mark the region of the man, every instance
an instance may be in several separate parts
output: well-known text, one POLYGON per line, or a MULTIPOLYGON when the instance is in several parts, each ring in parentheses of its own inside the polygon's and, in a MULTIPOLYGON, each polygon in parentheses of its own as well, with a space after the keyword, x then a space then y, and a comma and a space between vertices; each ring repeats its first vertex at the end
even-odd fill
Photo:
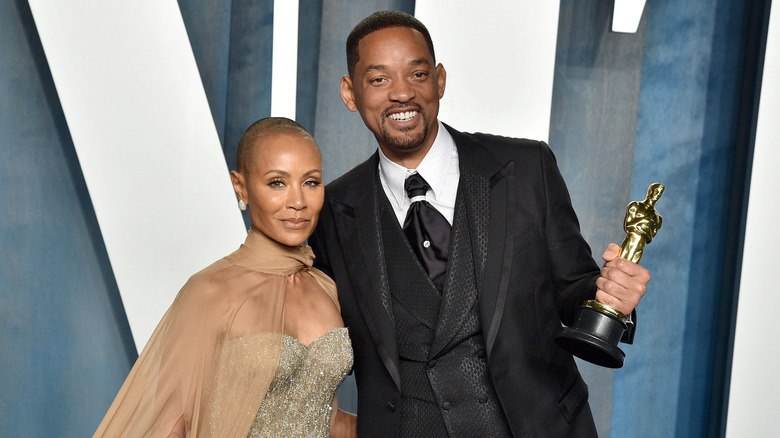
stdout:
POLYGON ((376 154, 329 185, 318 228, 310 240, 317 256, 315 263, 337 281, 344 322, 349 328, 355 354, 355 372, 358 389, 358 436, 574 436, 596 436, 585 385, 570 354, 554 344, 555 332, 585 300, 595 297, 629 315, 645 291, 650 276, 647 270, 629 261, 616 258, 619 247, 612 243, 604 254, 605 267, 600 271, 581 235, 567 191, 548 146, 541 142, 459 132, 437 121, 438 107, 446 86, 446 70, 435 62, 432 40, 423 24, 407 14, 385 10, 367 17, 353 29, 347 41, 348 75, 342 79, 341 94, 347 109, 358 112, 379 143, 376 154), (435 219, 416 221, 423 210, 445 217, 448 237, 439 243, 430 228, 435 219), (424 195, 414 191, 421 175, 424 195))

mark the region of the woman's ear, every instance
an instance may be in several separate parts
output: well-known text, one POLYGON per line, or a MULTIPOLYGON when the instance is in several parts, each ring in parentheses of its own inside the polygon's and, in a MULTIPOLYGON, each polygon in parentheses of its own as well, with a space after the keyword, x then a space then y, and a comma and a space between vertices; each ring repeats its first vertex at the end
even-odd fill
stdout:
POLYGON ((244 175, 235 170, 230 172, 230 176, 233 187, 236 194, 239 200, 244 201, 247 205, 249 200, 248 201, 246 186, 246 181, 244 175))

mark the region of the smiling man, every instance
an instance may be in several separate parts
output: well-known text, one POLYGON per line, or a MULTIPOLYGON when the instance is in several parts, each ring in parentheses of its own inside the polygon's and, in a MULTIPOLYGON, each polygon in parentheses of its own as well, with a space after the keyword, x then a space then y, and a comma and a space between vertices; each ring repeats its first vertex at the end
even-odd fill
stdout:
POLYGON ((605 265, 601 270, 592 259, 552 153, 544 142, 460 132, 438 121, 439 102, 445 92, 446 70, 436 62, 433 44, 425 26, 409 14, 385 10, 368 16, 353 29, 347 40, 348 75, 341 82, 341 96, 348 110, 358 113, 379 144, 376 154, 329 185, 319 225, 310 241, 317 256, 315 264, 336 279, 344 320, 352 338, 358 391, 358 436, 500 436, 587 437, 596 435, 585 385, 570 354, 554 344, 556 329, 571 322, 575 311, 585 300, 595 298, 629 315, 647 288, 650 272, 629 261, 616 258, 620 247, 611 243, 604 255, 605 265))
POLYGON ((371 33, 362 38, 359 43, 358 57, 349 69, 350 74, 342 79, 341 92, 345 105, 352 111, 359 111, 366 125, 375 135, 382 151, 389 160, 408 168, 416 168, 430 149, 437 135, 439 100, 443 97, 446 79, 446 72, 441 64, 435 66, 424 37, 419 31, 408 27, 389 27, 371 33))

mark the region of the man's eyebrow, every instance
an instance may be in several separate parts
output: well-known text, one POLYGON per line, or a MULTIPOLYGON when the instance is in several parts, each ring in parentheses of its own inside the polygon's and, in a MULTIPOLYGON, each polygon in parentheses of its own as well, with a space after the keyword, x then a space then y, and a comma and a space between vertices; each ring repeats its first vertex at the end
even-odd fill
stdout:
POLYGON ((409 64, 414 66, 426 64, 424 65, 430 65, 430 63, 428 59, 424 58, 421 58, 417 59, 411 60, 409 64))
POLYGON ((388 67, 387 65, 375 64, 371 65, 368 65, 366 68, 366 72, 374 70, 377 70, 382 71, 387 69, 388 67))
MULTIPOLYGON (((383 64, 373 64, 366 67, 366 72, 371 71, 383 71, 388 69, 388 66, 383 64)), ((410 61, 409 64, 411 66, 426 65, 430 65, 429 59, 423 58, 419 58, 410 61)))

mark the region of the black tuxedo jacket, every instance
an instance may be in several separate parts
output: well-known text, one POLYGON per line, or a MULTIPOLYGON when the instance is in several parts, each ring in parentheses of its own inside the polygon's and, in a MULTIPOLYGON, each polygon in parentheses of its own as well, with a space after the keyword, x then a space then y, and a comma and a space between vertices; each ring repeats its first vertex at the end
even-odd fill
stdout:
MULTIPOLYGON (((580 233, 578 222, 552 152, 544 142, 458 132, 447 126, 457 146, 461 172, 458 197, 467 189, 470 209, 488 209, 487 223, 470 225, 472 235, 487 234, 483 244, 472 243, 478 283, 478 303, 488 365, 496 392, 514 436, 552 437, 597 435, 587 400, 588 391, 571 356, 553 341, 561 322, 570 323, 576 308, 595 296, 595 281, 600 271, 580 233)), ((325 202, 316 231, 309 240, 316 254, 315 265, 336 279, 344 322, 349 329, 355 353, 355 373, 358 390, 358 435, 366 437, 397 436, 399 428, 398 406, 400 395, 399 359, 381 237, 379 209, 387 203, 378 175, 378 153, 327 186, 325 202)), ((451 329, 457 330, 457 320, 450 322, 451 329)))

